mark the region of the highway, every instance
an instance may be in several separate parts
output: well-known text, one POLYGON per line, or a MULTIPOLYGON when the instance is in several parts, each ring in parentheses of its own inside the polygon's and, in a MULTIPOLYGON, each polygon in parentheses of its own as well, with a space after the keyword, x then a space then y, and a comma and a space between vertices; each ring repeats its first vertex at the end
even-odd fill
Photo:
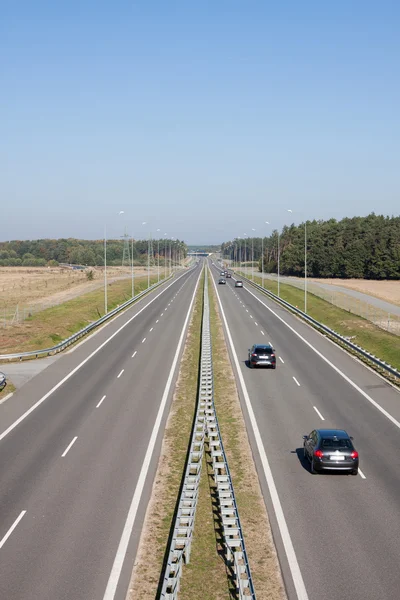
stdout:
POLYGON ((191 308, 201 272, 200 265, 152 292, 93 336, 52 364, 19 390, 11 399, 0 406, 0 482, 0 554, 0 598, 14 600, 124 600, 126 595, 145 511, 151 489, 165 423, 177 374, 191 308))
POLYGON ((400 597, 400 459, 400 394, 381 378, 328 340, 249 285, 235 289, 233 279, 227 279, 227 285, 218 285, 219 270, 213 266, 211 270, 221 305, 226 337, 231 340, 230 351, 254 456, 271 521, 289 600, 330 600, 334 598, 358 600, 393 600, 400 597), (302 437, 313 429, 324 427, 344 428, 353 436, 356 447, 360 454, 360 474, 356 477, 340 474, 312 475, 303 456, 302 437), (246 364, 248 350, 252 343, 271 342, 276 350, 277 370, 249 369, 246 364))

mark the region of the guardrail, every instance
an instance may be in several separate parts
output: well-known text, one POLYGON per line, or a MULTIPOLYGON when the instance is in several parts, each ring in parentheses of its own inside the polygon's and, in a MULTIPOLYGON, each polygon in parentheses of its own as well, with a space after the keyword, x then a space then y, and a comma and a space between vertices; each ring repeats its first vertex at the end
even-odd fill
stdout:
POLYGON ((190 451, 176 517, 164 575, 161 598, 165 600, 175 600, 178 596, 183 563, 189 563, 200 479, 204 447, 206 440, 210 448, 217 493, 227 560, 233 569, 236 581, 237 594, 240 600, 256 600, 250 569, 231 477, 218 423, 214 402, 212 353, 208 291, 207 268, 205 276, 200 371, 200 379, 197 400, 196 417, 190 444, 190 451))
POLYGON ((50 348, 39 350, 24 352, 0 355, 0 361, 7 360, 11 360, 29 358, 55 354, 63 350, 82 337, 108 320, 141 298, 149 292, 164 283, 172 277, 172 275, 164 279, 159 281, 132 298, 123 304, 114 309, 96 321, 93 322, 65 340, 50 348))
POLYGON ((240 274, 240 279, 253 286, 266 295, 292 312, 299 316, 314 327, 322 331, 331 337, 339 341, 344 346, 350 349, 355 353, 360 355, 394 377, 400 379, 400 372, 396 368, 375 356, 345 337, 314 319, 296 307, 287 302, 261 286, 240 274))

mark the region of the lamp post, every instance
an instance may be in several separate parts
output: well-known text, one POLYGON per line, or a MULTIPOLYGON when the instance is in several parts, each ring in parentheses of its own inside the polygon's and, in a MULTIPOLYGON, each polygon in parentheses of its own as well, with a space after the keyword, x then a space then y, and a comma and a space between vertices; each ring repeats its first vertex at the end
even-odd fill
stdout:
MULTIPOLYGON (((107 284, 107 233, 106 224, 104 227, 104 298, 105 314, 109 313, 108 312, 108 305, 107 284)), ((118 211, 118 215, 124 214, 124 210, 118 211)))
POLYGON ((244 239, 244 252, 245 270, 245 276, 247 279, 247 256, 246 241, 247 233, 242 234, 245 236, 244 239))
MULTIPOLYGON (((254 283, 254 236, 252 236, 252 280, 254 283)), ((254 232, 256 231, 253 227, 252 230, 254 232)))
POLYGON ((131 242, 131 269, 132 287, 132 298, 134 298, 134 274, 133 255, 133 235, 132 233, 131 242))
MULTIPOLYGON (((307 222, 305 219, 304 224, 304 312, 307 313, 307 222)), ((288 209, 288 212, 293 213, 292 209, 288 209)))
MULTIPOLYGON (((278 233, 278 297, 280 297, 280 241, 279 230, 278 233)), ((289 212, 291 213, 294 212, 290 209, 286 209, 288 213, 289 212)))
MULTIPOLYGON (((157 241, 158 248, 157 252, 158 260, 158 283, 160 280, 160 272, 159 255, 159 238, 157 241)), ((160 232, 160 229, 155 230, 158 232, 160 232)))
MULTIPOLYGON (((264 254, 263 241, 264 237, 262 234, 262 286, 264 289, 264 254)), ((271 224, 267 221, 265 221, 265 224, 271 224)))
POLYGON ((164 279, 166 279, 167 275, 167 260, 166 258, 167 254, 166 249, 167 247, 166 240, 165 236, 167 236, 167 233, 164 233, 164 279))

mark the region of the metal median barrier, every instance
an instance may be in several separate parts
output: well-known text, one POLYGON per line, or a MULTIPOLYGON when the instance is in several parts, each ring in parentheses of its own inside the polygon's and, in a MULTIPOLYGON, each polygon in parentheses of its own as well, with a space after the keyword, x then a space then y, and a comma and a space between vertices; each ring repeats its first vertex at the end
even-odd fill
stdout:
POLYGON ((394 367, 375 356, 345 337, 314 319, 296 307, 287 302, 261 286, 240 274, 241 280, 245 281, 278 303, 299 316, 314 327, 340 342, 342 345, 351 350, 356 354, 360 355, 394 377, 400 379, 400 372, 394 367))
POLYGON ((212 351, 210 327, 207 269, 205 278, 201 349, 200 379, 198 392, 195 422, 190 443, 190 450, 171 540, 168 550, 168 557, 164 573, 161 595, 162 600, 176 600, 178 596, 183 564, 189 563, 196 511, 205 443, 207 443, 210 449, 223 533, 223 540, 226 558, 234 573, 238 598, 242 600, 256 599, 232 482, 222 440, 214 403, 212 351))
POLYGON ((156 283, 111 311, 99 319, 91 323, 65 340, 50 348, 39 350, 24 352, 0 355, 0 361, 7 360, 30 358, 54 354, 62 351, 82 337, 108 320, 141 298, 149 292, 167 281, 171 276, 156 283))

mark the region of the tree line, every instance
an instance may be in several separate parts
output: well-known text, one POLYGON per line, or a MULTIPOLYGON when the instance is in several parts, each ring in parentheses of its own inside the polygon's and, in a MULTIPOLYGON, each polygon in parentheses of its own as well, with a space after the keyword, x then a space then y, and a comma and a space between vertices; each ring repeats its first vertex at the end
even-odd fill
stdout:
POLYGON ((330 278, 400 279, 400 218, 372 214, 365 217, 345 218, 339 221, 334 219, 306 221, 307 242, 305 244, 305 224, 285 226, 280 234, 276 229, 269 237, 261 238, 234 239, 221 245, 222 255, 232 260, 244 262, 253 260, 258 262, 260 271, 264 266, 264 272, 277 274, 278 262, 278 238, 279 244, 280 273, 286 275, 304 277, 305 265, 305 248, 307 248, 307 273, 308 277, 330 278), (262 249, 264 256, 262 261, 262 249))
MULTIPOLYGON (((72 238, 67 239, 15 240, 7 242, 0 242, 0 266, 56 266, 62 263, 92 266, 104 266, 104 240, 80 240, 72 238)), ((187 246, 183 241, 166 239, 151 240, 150 255, 151 260, 164 259, 176 261, 178 254, 183 258, 187 256, 187 246)), ((144 240, 129 240, 129 257, 133 259, 134 264, 146 264, 148 260, 149 240, 144 240)), ((124 242, 120 240, 109 239, 107 243, 107 265, 122 265, 124 242)), ((126 264, 130 262, 126 258, 126 264)))

